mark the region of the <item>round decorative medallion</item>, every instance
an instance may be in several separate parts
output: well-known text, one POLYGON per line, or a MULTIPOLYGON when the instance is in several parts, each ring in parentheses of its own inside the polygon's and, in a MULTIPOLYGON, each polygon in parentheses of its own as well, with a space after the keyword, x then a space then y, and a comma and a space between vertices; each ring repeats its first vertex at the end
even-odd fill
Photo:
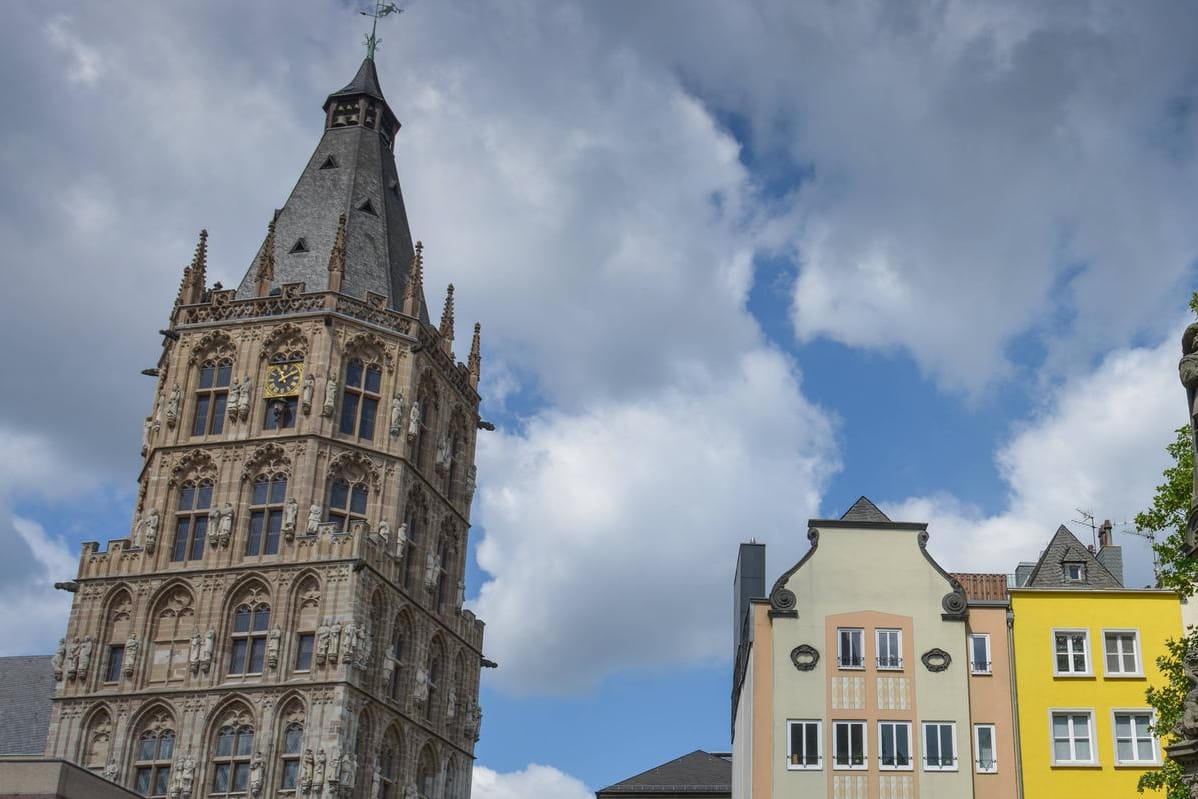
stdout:
POLYGON ((926 668, 932 672, 941 672, 947 670, 951 662, 951 657, 948 652, 938 648, 933 648, 922 655, 921 659, 926 668))
POLYGON ((812 646, 807 644, 803 644, 796 647, 791 651, 790 656, 792 662, 797 669, 801 671, 810 671, 815 668, 820 658, 820 653, 812 646))
POLYGON ((781 610, 792 610, 796 607, 797 601, 796 595, 788 589, 782 588, 773 593, 771 597, 771 604, 774 609, 781 610))
POLYGON ((952 615, 960 615, 965 613, 967 609, 967 598, 963 592, 954 591, 944 595, 942 599, 942 606, 945 612, 952 615))

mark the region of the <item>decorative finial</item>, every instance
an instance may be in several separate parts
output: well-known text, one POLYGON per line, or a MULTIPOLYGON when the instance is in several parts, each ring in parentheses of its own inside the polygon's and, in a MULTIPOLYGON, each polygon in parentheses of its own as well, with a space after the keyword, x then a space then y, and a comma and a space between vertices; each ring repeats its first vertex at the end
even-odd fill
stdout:
POLYGON ((439 328, 442 342, 442 347, 446 354, 453 356, 452 346, 454 338, 454 287, 451 282, 448 286, 439 328))
POLYGON ((402 13, 403 9, 399 8, 395 3, 386 3, 381 0, 376 0, 374 11, 359 11, 361 15, 372 18, 372 28, 370 34, 365 40, 367 51, 367 58, 373 60, 375 51, 381 39, 377 38, 377 24, 380 19, 389 15, 402 13))
POLYGON ((403 307, 403 312, 409 316, 420 317, 423 294, 423 245, 421 241, 416 241, 415 252, 405 288, 403 307))
POLYGON ((259 266, 257 274, 257 295, 261 297, 269 294, 270 286, 274 279, 275 269, 275 260, 274 255, 276 222, 278 215, 277 210, 269 223, 267 236, 263 246, 263 253, 259 261, 259 266))
POLYGON ((468 359, 468 367, 470 375, 470 381, 473 388, 477 389, 480 380, 481 368, 481 324, 476 322, 474 326, 473 337, 470 353, 468 359))
POLYGON ((345 264, 346 216, 343 212, 339 218, 338 226, 328 265, 329 279, 328 286, 330 291, 340 291, 344 274, 345 264))

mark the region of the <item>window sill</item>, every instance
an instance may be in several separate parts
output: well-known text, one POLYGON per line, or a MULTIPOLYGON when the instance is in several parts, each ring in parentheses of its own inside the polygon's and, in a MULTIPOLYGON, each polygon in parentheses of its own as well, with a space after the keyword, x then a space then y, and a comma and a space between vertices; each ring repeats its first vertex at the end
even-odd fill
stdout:
POLYGON ((1101 770, 1103 765, 1099 762, 1052 762, 1050 765, 1051 768, 1076 769, 1092 769, 1101 770))
POLYGON ((926 773, 955 773, 960 771, 959 767, 944 767, 938 768, 926 767, 922 770, 926 773))
POLYGON ((868 771, 868 765, 847 766, 835 765, 833 767, 833 771, 868 771))
POLYGON ((878 771, 886 773, 909 773, 914 771, 913 766, 878 766, 878 771))
POLYGON ((817 765, 815 766, 805 766, 791 765, 787 764, 787 771, 822 771, 822 766, 817 765))
POLYGON ((1054 672, 1054 679, 1094 679, 1096 675, 1092 672, 1066 672, 1062 673, 1054 672))
POLYGON ((1106 673, 1102 676, 1106 679, 1127 680, 1146 679, 1145 674, 1141 672, 1131 673, 1123 673, 1118 672, 1114 673, 1106 673))
POLYGON ((1159 768, 1162 762, 1158 761, 1128 762, 1116 762, 1113 768, 1120 769, 1137 769, 1142 770, 1159 768))

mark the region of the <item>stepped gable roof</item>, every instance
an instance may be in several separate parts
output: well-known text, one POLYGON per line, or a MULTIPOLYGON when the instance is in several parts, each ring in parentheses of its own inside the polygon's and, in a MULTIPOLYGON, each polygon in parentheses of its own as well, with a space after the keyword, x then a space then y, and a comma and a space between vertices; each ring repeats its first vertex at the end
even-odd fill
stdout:
POLYGON ((892 522, 868 497, 862 496, 841 516, 841 521, 883 523, 892 522))
POLYGON ((0 745, 0 755, 33 754, 41 755, 44 751, 49 728, 54 680, 51 656, 13 656, 0 658, 0 745))
POLYGON ((988 601, 1006 601, 1007 597, 1008 580, 1006 574, 978 573, 951 573, 952 577, 958 580, 964 589, 969 600, 988 601))
POLYGON ((701 750, 694 751, 595 792, 597 797, 614 796, 633 796, 641 794, 705 795, 731 795, 731 763, 729 759, 701 750))
POLYGON ((1049 588, 1082 590, 1089 589, 1117 589, 1125 587, 1069 529, 1061 524, 1038 560, 1025 586, 1029 588, 1049 588), (1083 580, 1066 580, 1064 568, 1065 563, 1079 563, 1084 565, 1083 580))

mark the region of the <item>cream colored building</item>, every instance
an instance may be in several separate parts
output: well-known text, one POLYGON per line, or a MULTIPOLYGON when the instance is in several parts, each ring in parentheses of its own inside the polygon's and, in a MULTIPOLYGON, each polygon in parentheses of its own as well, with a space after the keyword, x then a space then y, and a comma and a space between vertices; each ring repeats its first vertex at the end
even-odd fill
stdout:
POLYGON ((382 94, 373 60, 367 57, 351 83, 325 100, 323 136, 238 288, 208 285, 206 232, 182 278, 147 406, 136 512, 128 534, 83 547, 68 628, 53 661, 57 680, 46 752, 151 797, 469 797, 472 755, 482 719, 477 697, 484 625, 462 606, 470 507, 474 490, 480 353, 477 324, 466 365, 455 359, 452 285, 437 327, 431 324, 424 297, 422 251, 411 237, 392 151, 400 125, 382 94))
MULTIPOLYGON (((864 497, 839 520, 811 520, 808 553, 775 582, 766 599, 745 599, 767 595, 748 582, 737 586, 737 607, 746 609, 739 632, 733 696, 733 799, 770 799, 796 796, 835 799, 962 799, 975 796, 975 737, 970 715, 970 656, 967 645, 968 602, 961 584, 937 565, 926 550, 927 525, 891 521, 864 497)), ((764 555, 764 547, 743 554, 737 581, 763 570, 742 561, 764 555)))

